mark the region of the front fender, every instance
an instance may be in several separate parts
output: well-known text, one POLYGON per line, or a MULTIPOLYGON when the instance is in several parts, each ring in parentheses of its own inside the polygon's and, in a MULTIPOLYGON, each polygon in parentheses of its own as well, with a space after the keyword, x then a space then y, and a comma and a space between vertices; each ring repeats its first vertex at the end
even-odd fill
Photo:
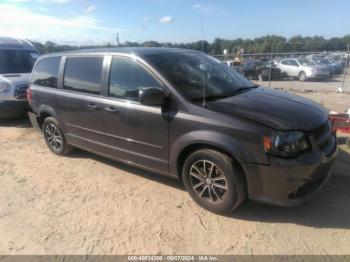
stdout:
POLYGON ((213 131, 194 131, 184 135, 180 137, 174 142, 169 155, 170 163, 170 174, 177 176, 180 174, 177 163, 178 162, 178 158, 185 149, 191 146, 200 144, 201 145, 206 145, 216 147, 226 152, 235 158, 240 164, 243 169, 245 165, 251 163, 257 163, 253 156, 244 145, 232 137, 225 134, 213 131))

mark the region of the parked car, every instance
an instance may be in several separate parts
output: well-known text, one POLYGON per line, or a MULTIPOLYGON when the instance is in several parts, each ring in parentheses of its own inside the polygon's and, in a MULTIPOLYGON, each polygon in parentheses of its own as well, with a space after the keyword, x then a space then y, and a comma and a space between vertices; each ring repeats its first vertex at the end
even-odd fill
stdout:
POLYGON ((332 57, 327 57, 327 58, 331 63, 340 64, 343 69, 345 68, 347 61, 348 60, 334 57, 330 56, 332 57))
POLYGON ((29 41, 10 38, 0 37, 0 118, 9 117, 16 117, 24 114, 27 107, 26 96, 26 91, 29 85, 29 78, 34 63, 39 54, 37 50, 29 41))
POLYGON ((282 59, 279 63, 277 67, 281 70, 281 74, 284 76, 292 77, 297 78, 301 81, 305 81, 309 79, 327 79, 330 77, 330 73, 326 66, 322 66, 318 65, 313 62, 307 59, 299 58, 297 59, 291 58, 287 59, 282 59))
POLYGON ((258 79, 261 81, 266 81, 270 79, 270 71, 271 73, 271 80, 276 80, 280 79, 281 75, 281 70, 278 68, 272 65, 272 68, 270 69, 271 64, 268 64, 264 62, 258 61, 248 61, 244 63, 240 69, 240 73, 244 76, 249 79, 258 79))
POLYGON ((267 203, 285 206, 300 204, 311 197, 322 188, 330 177, 333 163, 337 150, 336 138, 330 123, 327 111, 320 105, 307 99, 283 92, 257 86, 218 60, 202 53, 188 50, 167 48, 119 48, 113 49, 83 50, 42 56, 35 64, 27 96, 32 110, 29 114, 33 125, 41 129, 45 140, 50 150, 56 155, 66 155, 75 147, 80 148, 137 167, 182 180, 191 197, 200 205, 209 210, 220 213, 228 212, 236 208, 247 198, 267 203))
POLYGON ((329 60, 330 59, 319 57, 321 58, 317 58, 311 59, 309 60, 311 61, 318 65, 322 66, 327 67, 327 68, 330 72, 331 75, 339 75, 343 73, 344 71, 344 67, 341 63, 329 60))

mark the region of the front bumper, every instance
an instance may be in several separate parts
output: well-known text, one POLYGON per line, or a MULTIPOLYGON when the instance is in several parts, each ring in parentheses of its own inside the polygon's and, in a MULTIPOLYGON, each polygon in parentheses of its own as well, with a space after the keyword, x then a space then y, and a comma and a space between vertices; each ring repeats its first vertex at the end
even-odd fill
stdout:
POLYGON ((0 101, 0 118, 7 118, 23 116, 28 108, 28 104, 27 101, 0 101))
POLYGON ((269 165, 260 165, 254 168, 255 176, 248 178, 248 198, 261 202, 281 206, 292 206, 300 204, 308 200, 320 191, 330 178, 332 171, 333 163, 337 153, 337 149, 336 146, 334 150, 329 156, 325 156, 322 152, 312 152, 301 155, 297 158, 293 159, 285 159, 273 157, 270 158, 271 164, 269 165))

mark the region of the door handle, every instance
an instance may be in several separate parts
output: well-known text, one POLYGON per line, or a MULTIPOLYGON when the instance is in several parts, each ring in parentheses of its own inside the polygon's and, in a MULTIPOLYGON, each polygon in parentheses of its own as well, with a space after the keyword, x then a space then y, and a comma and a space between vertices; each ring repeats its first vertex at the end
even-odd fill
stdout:
POLYGON ((88 103, 87 105, 88 109, 93 110, 98 110, 99 108, 99 106, 93 103, 88 103))
POLYGON ((116 108, 112 107, 105 107, 105 111, 112 113, 118 113, 118 110, 116 108))

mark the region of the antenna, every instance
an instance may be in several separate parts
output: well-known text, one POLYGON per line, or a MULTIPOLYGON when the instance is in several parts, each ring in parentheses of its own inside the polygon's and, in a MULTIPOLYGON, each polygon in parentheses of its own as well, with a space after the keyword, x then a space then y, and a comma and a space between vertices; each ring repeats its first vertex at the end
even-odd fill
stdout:
POLYGON ((203 102, 202 106, 205 107, 206 107, 206 89, 205 74, 206 66, 204 64, 205 59, 204 54, 204 32, 203 27, 204 29, 203 22, 203 15, 201 15, 201 43, 202 61, 202 84, 203 98, 203 102))

